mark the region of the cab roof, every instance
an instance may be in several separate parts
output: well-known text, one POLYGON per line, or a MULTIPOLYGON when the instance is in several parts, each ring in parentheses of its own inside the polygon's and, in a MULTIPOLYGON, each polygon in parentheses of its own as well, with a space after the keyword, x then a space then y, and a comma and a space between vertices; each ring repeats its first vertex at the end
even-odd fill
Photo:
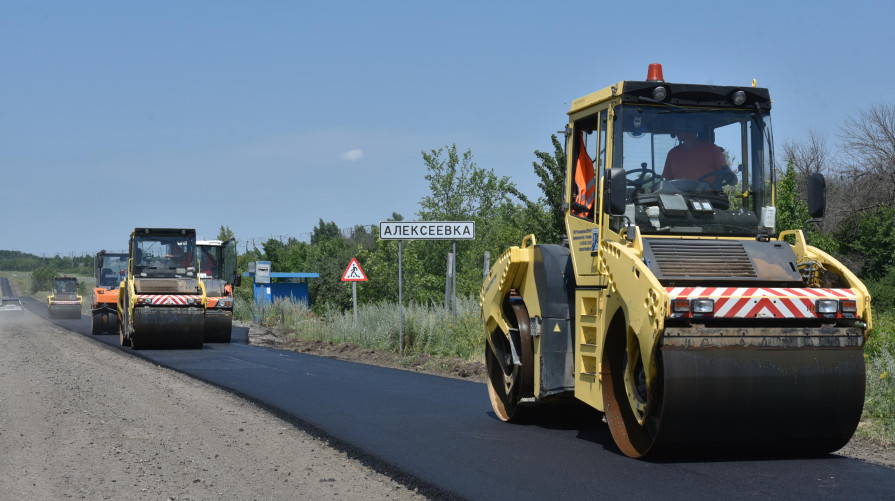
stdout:
POLYGON ((619 103, 654 105, 667 105, 689 107, 715 107, 741 109, 755 109, 757 105, 763 112, 771 109, 771 101, 768 89, 748 86, 726 86, 674 83, 659 81, 621 81, 616 84, 579 98, 573 101, 568 114, 572 115, 611 99, 617 99, 619 103), (661 100, 653 99, 653 92, 658 87, 664 87, 667 97, 661 100), (745 100, 740 106, 733 103, 733 94, 741 90, 745 95, 745 100))

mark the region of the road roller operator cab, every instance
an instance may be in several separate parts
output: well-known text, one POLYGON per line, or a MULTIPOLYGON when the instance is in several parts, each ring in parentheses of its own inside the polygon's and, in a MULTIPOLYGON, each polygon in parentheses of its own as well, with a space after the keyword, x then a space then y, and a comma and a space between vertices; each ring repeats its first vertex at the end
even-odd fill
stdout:
POLYGON ((241 285, 241 276, 237 271, 237 262, 236 241, 232 238, 228 240, 198 240, 196 245, 197 253, 196 259, 199 264, 199 275, 205 285, 207 297, 205 327, 205 342, 229 343, 231 341, 234 298, 233 288, 241 285))
POLYGON ((120 284, 126 279, 128 260, 128 253, 111 253, 103 250, 95 255, 94 264, 95 285, 92 296, 92 334, 118 334, 117 309, 118 297, 120 284))
MULTIPOLYGON (((576 398, 604 413, 613 438, 622 453, 636 458, 662 450, 724 445, 755 449, 829 452, 848 442, 860 419, 864 394, 863 345, 871 329, 870 297, 864 285, 835 258, 807 243, 803 231, 777 229, 770 96, 767 89, 751 86, 700 85, 665 82, 660 65, 651 65, 646 81, 622 81, 572 102, 566 129, 565 244, 538 244, 534 234, 501 255, 484 281, 481 298, 486 344, 489 396, 497 417, 513 421, 529 407, 548 401, 576 398)), ((809 178, 809 210, 813 219, 824 217, 824 178, 817 173, 809 178)))

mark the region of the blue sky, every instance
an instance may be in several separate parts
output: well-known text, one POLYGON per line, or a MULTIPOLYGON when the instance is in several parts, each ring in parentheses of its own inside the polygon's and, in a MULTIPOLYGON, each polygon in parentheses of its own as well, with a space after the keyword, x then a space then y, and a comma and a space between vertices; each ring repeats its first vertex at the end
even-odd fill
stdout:
POLYGON ((666 81, 747 86, 753 78, 771 91, 777 152, 787 140, 803 140, 811 127, 835 142, 839 123, 874 104, 891 102, 895 70, 892 2, 652 2, 353 2, 336 2, 0 2, 0 202, 8 217, 0 218, 0 248, 50 255, 123 249, 134 226, 193 227, 210 239, 226 224, 242 242, 284 236, 306 239, 320 219, 346 227, 375 224, 397 212, 412 220, 428 188, 421 152, 456 144, 460 151, 471 150, 478 165, 510 178, 530 197, 540 195, 531 167, 535 150, 552 151, 550 136, 564 126, 570 101, 621 80, 644 80, 649 63, 662 62, 666 81))

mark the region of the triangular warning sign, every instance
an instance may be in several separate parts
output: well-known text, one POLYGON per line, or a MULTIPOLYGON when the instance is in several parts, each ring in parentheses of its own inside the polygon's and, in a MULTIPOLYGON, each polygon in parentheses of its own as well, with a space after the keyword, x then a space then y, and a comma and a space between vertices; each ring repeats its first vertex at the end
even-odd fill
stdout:
POLYGON ((355 282, 360 281, 367 281, 367 277, 366 277, 364 272, 360 266, 356 258, 353 258, 343 274, 341 281, 351 281, 355 282))

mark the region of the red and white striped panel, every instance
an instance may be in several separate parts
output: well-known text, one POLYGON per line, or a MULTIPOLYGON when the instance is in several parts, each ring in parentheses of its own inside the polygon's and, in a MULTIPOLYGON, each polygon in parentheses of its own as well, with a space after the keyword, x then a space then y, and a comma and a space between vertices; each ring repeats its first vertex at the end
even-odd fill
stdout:
MULTIPOLYGON (((715 306, 713 318, 816 318, 815 309, 815 300, 825 298, 842 300, 847 299, 858 300, 854 289, 788 288, 736 288, 714 287, 668 287, 667 291, 671 300, 678 299, 713 299, 715 306)), ((670 318, 689 318, 691 313, 669 313, 670 318)), ((841 318, 841 313, 837 312, 836 317, 841 318)))
POLYGON ((138 303, 146 304, 147 302, 152 305, 170 305, 183 306, 194 303, 197 300, 201 301, 201 296, 197 295, 137 295, 137 299, 138 303))
POLYGON ((52 305, 53 304, 64 305, 80 305, 81 303, 80 301, 62 300, 51 300, 52 305))

